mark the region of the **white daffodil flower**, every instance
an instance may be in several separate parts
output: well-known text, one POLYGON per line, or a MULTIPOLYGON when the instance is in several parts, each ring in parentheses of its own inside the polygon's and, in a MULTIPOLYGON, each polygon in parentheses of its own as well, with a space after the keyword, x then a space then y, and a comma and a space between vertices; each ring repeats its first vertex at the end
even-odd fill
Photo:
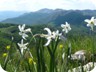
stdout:
POLYGON ((44 37, 47 39, 47 43, 43 46, 48 46, 50 43, 52 39, 56 39, 57 37, 61 35, 61 33, 59 33, 58 29, 55 33, 55 31, 51 32, 52 31, 48 28, 44 28, 44 30, 45 30, 49 33, 47 34, 42 34, 39 36, 44 37))
POLYGON ((71 29, 70 24, 67 23, 69 22, 65 22, 65 24, 61 24, 62 29, 63 27, 62 31, 65 31, 63 32, 68 33, 71 29))
POLYGON ((93 17, 89 20, 90 19, 86 19, 83 21, 87 22, 87 25, 89 28, 90 26, 93 31, 93 27, 96 26, 96 19, 93 17))
POLYGON ((26 36, 27 38, 28 36, 26 33, 30 32, 31 34, 31 28, 25 29, 25 24, 21 25, 23 26, 19 25, 18 27, 20 31, 19 34, 20 36, 21 34, 22 38, 26 40, 26 36))
POLYGON ((52 34, 54 39, 58 38, 58 36, 60 40, 60 36, 63 34, 58 32, 60 31, 58 29, 57 31, 53 31, 52 34))
POLYGON ((2 67, 0 63, 0 72, 8 72, 6 71, 2 68, 2 67))
POLYGON ((25 43, 24 45, 23 40, 22 38, 21 43, 22 44, 18 43, 18 45, 20 48, 21 54, 23 55, 24 48, 25 49, 27 49, 26 45, 28 45, 28 43, 25 43))

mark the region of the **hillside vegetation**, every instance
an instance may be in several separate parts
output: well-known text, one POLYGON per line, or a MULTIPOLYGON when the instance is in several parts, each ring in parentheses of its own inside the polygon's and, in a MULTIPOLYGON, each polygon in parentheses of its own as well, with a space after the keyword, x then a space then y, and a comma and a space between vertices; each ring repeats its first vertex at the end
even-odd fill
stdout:
POLYGON ((89 18, 89 20, 92 16, 96 16, 96 10, 66 10, 58 9, 54 10, 48 9, 41 9, 41 10, 34 12, 24 13, 24 14, 17 17, 5 19, 6 20, 0 21, 3 23, 9 23, 20 24, 24 24, 22 23, 27 24, 31 24, 29 25, 38 24, 43 24, 54 23, 56 25, 60 25, 61 23, 65 23, 67 21, 71 24, 79 25, 83 25, 84 23, 83 24, 84 19, 89 18))

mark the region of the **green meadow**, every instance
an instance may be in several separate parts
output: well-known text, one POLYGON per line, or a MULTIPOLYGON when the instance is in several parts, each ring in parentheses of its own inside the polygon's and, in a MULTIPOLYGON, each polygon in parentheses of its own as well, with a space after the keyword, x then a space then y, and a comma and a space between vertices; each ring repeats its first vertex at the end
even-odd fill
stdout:
MULTIPOLYGON (((43 34, 41 33, 47 34, 47 32, 43 30, 45 29, 43 28, 47 28, 46 27, 53 31, 53 30, 57 30, 57 29, 61 31, 61 27, 59 26, 55 26, 50 24, 48 25, 43 24, 37 25, 29 25, 24 28, 31 28, 33 35, 29 33, 28 32, 28 36, 24 42, 25 43, 30 43, 27 46, 28 49, 24 50, 23 55, 21 54, 20 49, 18 45, 18 43, 22 43, 21 42, 22 37, 19 34, 19 32, 18 25, 12 24, 6 24, 0 23, 0 63, 3 69, 9 72, 68 72, 68 70, 73 68, 87 64, 89 62, 96 61, 95 58, 92 57, 93 52, 96 53, 96 36, 95 27, 93 34, 90 30, 90 28, 85 27, 87 26, 83 26, 75 27, 77 26, 72 26, 72 29, 68 34, 64 35, 63 33, 64 38, 60 40, 58 37, 56 41, 54 40, 52 40, 48 46, 44 46, 44 45, 47 41, 46 39, 39 36, 32 37, 36 34, 43 34), (85 61, 71 60, 67 57, 72 54, 73 54, 77 51, 79 51, 80 50, 85 50, 86 52, 86 57, 85 61), (63 52, 65 55, 64 59, 62 59, 63 52)), ((82 72, 84 72, 83 69, 82 72)))

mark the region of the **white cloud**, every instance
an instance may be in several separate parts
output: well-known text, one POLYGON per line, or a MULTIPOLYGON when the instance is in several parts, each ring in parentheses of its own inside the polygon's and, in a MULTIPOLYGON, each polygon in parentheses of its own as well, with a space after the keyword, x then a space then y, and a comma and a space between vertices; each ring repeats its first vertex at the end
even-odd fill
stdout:
POLYGON ((91 0, 91 1, 95 6, 96 8, 96 0, 91 0))
POLYGON ((73 3, 73 5, 74 3, 73 8, 78 9, 78 8, 81 9, 96 9, 95 5, 93 4, 91 0, 74 0, 73 3))
POLYGON ((96 5, 95 6, 96 1, 96 0, 0 0, 0 10, 9 10, 24 11, 35 11, 39 9, 46 8, 54 9, 58 8, 67 9, 96 9, 96 6, 95 8, 96 5))

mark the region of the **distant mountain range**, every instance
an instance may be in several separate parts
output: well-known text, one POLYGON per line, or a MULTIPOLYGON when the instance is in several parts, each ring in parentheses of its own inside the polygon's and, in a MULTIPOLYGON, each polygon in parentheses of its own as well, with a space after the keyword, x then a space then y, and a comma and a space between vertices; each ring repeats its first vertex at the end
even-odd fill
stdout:
POLYGON ((40 10, 35 12, 25 13, 21 15, 19 14, 21 13, 18 14, 19 16, 12 18, 8 18, 0 22, 4 23, 8 23, 21 24, 25 23, 26 24, 44 24, 53 23, 57 25, 64 23, 67 21, 68 22, 71 24, 79 25, 84 23, 84 19, 86 19, 87 17, 87 19, 92 17, 92 16, 96 17, 96 10, 66 10, 58 9, 54 10, 50 9, 42 9, 40 10))
POLYGON ((0 11, 0 21, 10 18, 18 17, 19 16, 25 13, 26 12, 20 11, 22 12, 14 11, 0 11))

